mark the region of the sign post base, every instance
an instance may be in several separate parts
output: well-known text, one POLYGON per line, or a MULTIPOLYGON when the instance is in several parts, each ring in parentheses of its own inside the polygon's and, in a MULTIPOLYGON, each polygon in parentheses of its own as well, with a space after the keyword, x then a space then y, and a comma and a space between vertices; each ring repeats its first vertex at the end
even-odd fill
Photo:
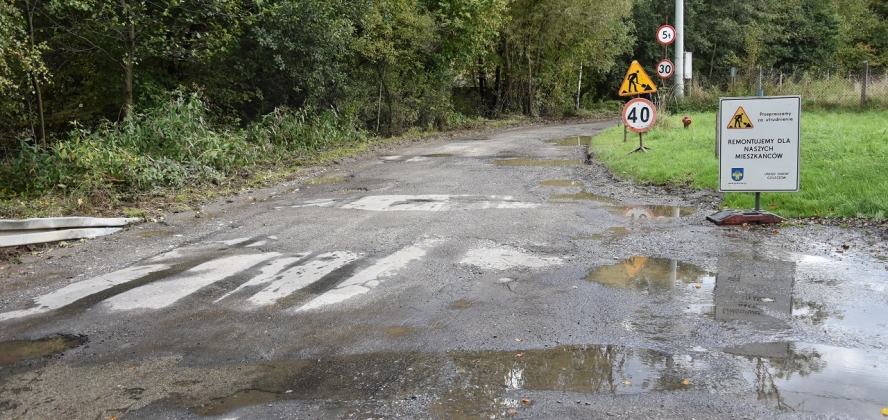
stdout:
POLYGON ((720 226, 729 225, 756 224, 771 224, 782 223, 785 219, 770 212, 758 210, 749 210, 743 211, 726 209, 706 217, 707 220, 720 226))

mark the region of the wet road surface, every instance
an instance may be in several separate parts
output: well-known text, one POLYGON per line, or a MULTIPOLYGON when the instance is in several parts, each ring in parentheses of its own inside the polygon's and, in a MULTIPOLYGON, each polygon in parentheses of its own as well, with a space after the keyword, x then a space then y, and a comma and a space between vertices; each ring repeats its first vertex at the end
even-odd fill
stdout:
POLYGON ((585 144, 609 122, 505 131, 476 138, 444 140, 404 146, 332 168, 314 178, 240 196, 74 247, 27 261, 0 282, 0 418, 218 418, 223 419, 288 418, 881 418, 888 401, 888 264, 877 241, 860 233, 841 232, 871 245, 864 251, 834 249, 821 233, 799 228, 743 229, 714 227, 703 219, 717 208, 706 200, 658 194, 613 178, 594 165, 585 164, 585 144))

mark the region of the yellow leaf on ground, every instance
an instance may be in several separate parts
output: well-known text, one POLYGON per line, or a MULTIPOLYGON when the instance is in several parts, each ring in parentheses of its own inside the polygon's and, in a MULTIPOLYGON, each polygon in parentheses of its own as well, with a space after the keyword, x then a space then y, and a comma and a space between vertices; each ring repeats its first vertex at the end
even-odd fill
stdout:
POLYGON ((888 408, 882 408, 880 411, 880 412, 883 416, 888 417, 888 408))
POLYGON ((684 385, 689 385, 690 383, 689 379, 684 379, 683 382, 684 385))

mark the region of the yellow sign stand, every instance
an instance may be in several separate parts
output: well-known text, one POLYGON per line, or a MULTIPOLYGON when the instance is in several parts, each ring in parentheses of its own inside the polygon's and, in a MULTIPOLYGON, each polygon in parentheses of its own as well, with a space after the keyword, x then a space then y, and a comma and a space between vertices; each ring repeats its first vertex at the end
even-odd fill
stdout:
POLYGON ((745 110, 740 106, 735 113, 727 127, 729 129, 750 129, 754 128, 745 110))
POLYGON ((626 74, 618 92, 619 96, 631 96, 654 93, 657 91, 656 85, 640 65, 637 60, 633 60, 626 74))

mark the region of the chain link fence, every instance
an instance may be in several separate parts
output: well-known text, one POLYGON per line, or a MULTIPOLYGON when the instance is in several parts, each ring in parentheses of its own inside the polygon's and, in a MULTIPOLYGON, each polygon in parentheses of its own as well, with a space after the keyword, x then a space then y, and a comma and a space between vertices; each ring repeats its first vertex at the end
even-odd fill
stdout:
POLYGON ((805 108, 842 109, 888 109, 888 72, 881 70, 873 72, 865 61, 859 69, 838 73, 827 70, 796 73, 789 73, 757 66, 745 69, 737 69, 726 75, 701 76, 695 74, 695 78, 686 82, 685 89, 686 98, 683 102, 701 105, 717 103, 719 97, 801 95, 805 108))

